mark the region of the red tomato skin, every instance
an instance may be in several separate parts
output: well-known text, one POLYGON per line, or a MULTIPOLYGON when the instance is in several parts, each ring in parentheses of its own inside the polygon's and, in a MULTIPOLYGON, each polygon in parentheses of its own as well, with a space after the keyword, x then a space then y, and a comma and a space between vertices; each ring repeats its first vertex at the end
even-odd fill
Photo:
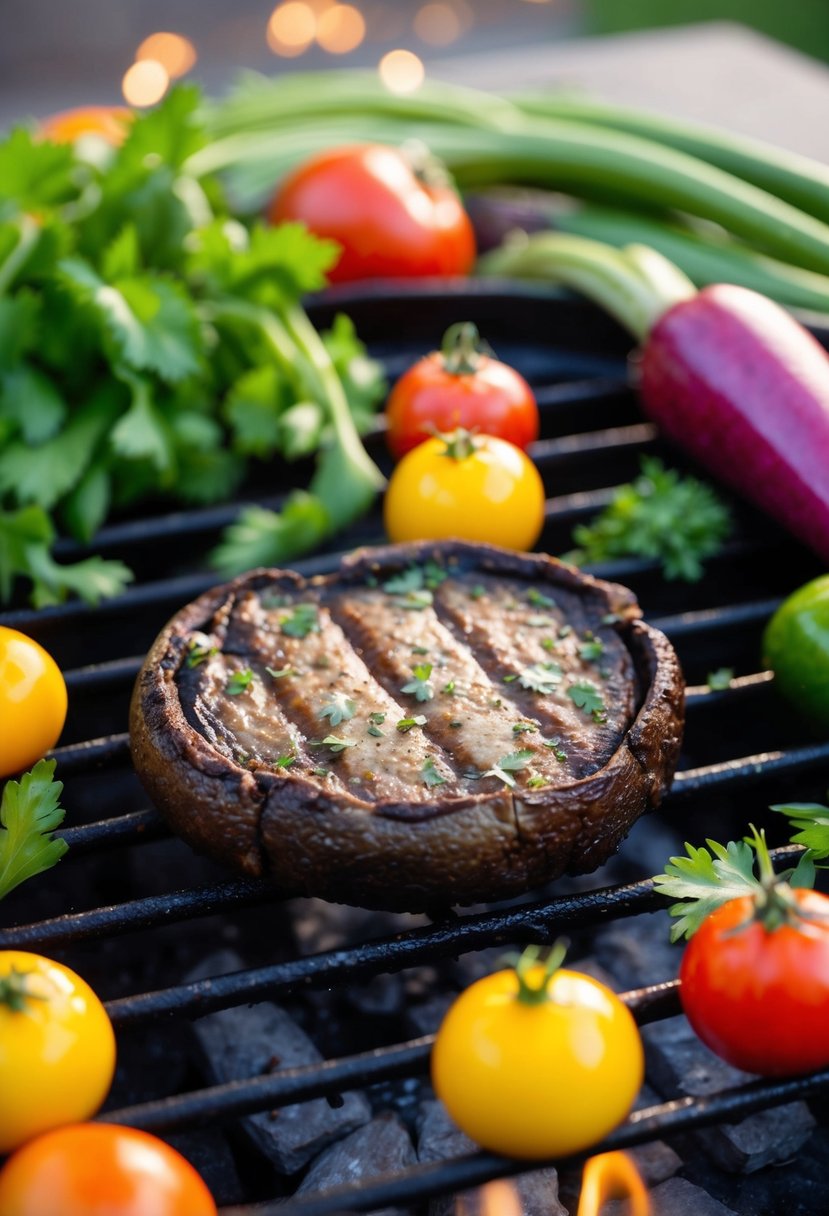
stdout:
POLYGON ((475 371, 455 373, 446 370, 444 356, 439 352, 432 352, 403 374, 390 393, 386 406, 387 442, 392 455, 399 458, 429 437, 433 430, 448 432, 460 427, 501 438, 524 450, 539 437, 539 412, 532 389, 523 377, 508 365, 486 355, 479 355, 475 371))
POLYGON ((216 1216, 217 1209, 208 1188, 192 1165, 164 1141, 137 1129, 99 1123, 88 1123, 65 1126, 28 1142, 11 1157, 0 1172, 0 1211, 3 1216, 216 1216))
POLYGON ((303 221, 315 235, 337 241, 343 247, 340 259, 327 276, 334 283, 381 277, 455 276, 468 274, 475 260, 475 232, 459 198, 450 187, 422 184, 403 155, 394 148, 380 145, 357 145, 332 149, 303 163, 284 179, 266 213, 270 222, 303 221))
MULTIPOLYGON (((763 1076, 793 1076, 829 1066, 829 922, 802 921, 796 926, 784 925, 770 933, 753 917, 754 903, 749 897, 731 900, 707 917, 687 946, 680 969, 680 995, 684 1011, 697 1035, 711 1050, 734 1067, 763 1076)), ((817 892, 799 889, 792 892, 799 907, 813 914, 829 918, 829 898, 817 892)))

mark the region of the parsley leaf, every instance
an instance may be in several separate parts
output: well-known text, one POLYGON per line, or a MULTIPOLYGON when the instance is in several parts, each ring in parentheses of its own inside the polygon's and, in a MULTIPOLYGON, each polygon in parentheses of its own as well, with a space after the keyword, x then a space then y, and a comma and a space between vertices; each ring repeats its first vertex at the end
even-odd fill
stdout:
POLYGON ((0 803, 0 893, 0 900, 21 883, 56 864, 68 849, 64 840, 53 838, 51 834, 63 821, 65 812, 58 803, 64 786, 53 778, 56 762, 41 760, 17 781, 7 781, 0 803))
POLYGON ((582 681, 570 685, 566 691, 568 696, 579 709, 592 716, 598 721, 606 717, 606 712, 602 694, 591 681, 582 681))
POLYGON ((580 659, 585 662, 595 662, 604 655, 605 645, 601 639, 591 637, 587 639, 579 646, 578 651, 580 659))
POLYGON ((402 718, 396 724, 396 729, 401 733, 406 733, 414 727, 417 726, 421 727, 425 725, 427 721, 426 715, 417 715, 412 717, 402 718))
POLYGON ((719 552, 731 529, 730 513, 711 487, 691 476, 682 476, 675 470, 667 469, 657 458, 642 458, 640 476, 632 483, 619 488, 610 503, 590 525, 579 525, 572 533, 577 549, 565 555, 564 560, 579 564, 601 562, 617 557, 632 556, 659 559, 666 579, 699 580, 703 572, 703 560, 719 552))
POLYGON ((328 703, 324 705, 317 715, 319 718, 328 719, 331 726, 335 726, 354 717, 356 710, 356 704, 353 699, 342 693, 334 693, 328 703))
POLYGON ((310 743, 311 747, 328 747, 331 752, 336 754, 342 752, 348 748, 356 746, 356 741, 344 739, 333 734, 330 734, 321 740, 310 743))
POLYGON ((552 693, 562 680, 562 670, 559 664, 552 661, 535 663, 522 670, 518 677, 518 681, 523 688, 545 695, 552 693))
POLYGON ((424 702, 434 698, 434 689, 429 679, 432 672, 432 664, 419 664, 413 668, 413 679, 401 687, 401 692, 405 694, 413 694, 417 701, 424 702))
POLYGON ((550 609, 556 607, 556 601, 552 598, 543 593, 536 588, 530 588, 527 594, 527 600, 530 605, 537 607, 542 607, 550 609))
POLYGON ((534 754, 531 749, 522 749, 516 752, 511 753, 503 757, 490 769, 482 776, 496 776, 506 785, 512 789, 517 784, 511 774, 526 768, 532 759, 534 754))
POLYGON ((226 684, 225 689, 226 694, 232 696, 238 696, 245 692, 250 686, 254 679, 254 672, 249 668, 233 673, 230 677, 226 684))
POLYGON ((446 780, 437 769, 433 757, 427 757, 422 765, 421 772, 423 778, 424 784, 431 788, 446 784, 446 780))
POLYGON ((786 815, 792 828, 796 829, 796 834, 792 836, 792 842, 806 847, 814 860, 822 860, 829 857, 829 807, 814 803, 789 803, 771 805, 770 810, 786 815))
POLYGON ((291 614, 280 618, 280 627, 283 634, 297 638, 304 638, 310 633, 320 631, 317 606, 312 603, 300 603, 295 605, 291 614))

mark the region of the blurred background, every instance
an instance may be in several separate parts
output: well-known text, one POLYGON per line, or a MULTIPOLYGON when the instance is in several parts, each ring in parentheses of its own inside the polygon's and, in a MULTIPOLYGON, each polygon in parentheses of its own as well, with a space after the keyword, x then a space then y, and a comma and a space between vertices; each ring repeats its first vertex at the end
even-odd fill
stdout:
MULTIPOLYGON (((155 103, 174 77, 189 73, 213 93, 225 92, 242 67, 273 73, 347 65, 380 69, 405 89, 425 70, 458 79, 458 56, 480 55, 491 64, 499 56, 515 66, 522 54, 528 54, 528 72, 538 74, 540 62, 567 64, 568 49, 594 36, 705 22, 738 22, 820 60, 829 61, 829 0, 623 0, 290 0, 277 4, 247 0, 74 0, 59 4, 52 0, 17 0, 13 23, 8 19, 0 45, 0 126, 82 103, 111 103, 126 99, 138 105, 155 103), (151 38, 161 33, 177 37, 151 38)), ((469 79, 469 83, 501 85, 501 80, 469 79)), ((704 87, 704 81, 688 81, 687 92, 704 87)), ((773 102, 775 81, 764 82, 773 102)))

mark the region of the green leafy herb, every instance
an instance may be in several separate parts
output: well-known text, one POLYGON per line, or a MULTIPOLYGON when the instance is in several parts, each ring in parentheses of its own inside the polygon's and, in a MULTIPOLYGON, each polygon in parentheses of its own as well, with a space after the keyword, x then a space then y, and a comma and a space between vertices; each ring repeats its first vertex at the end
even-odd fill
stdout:
POLYGON ((332 753, 340 753, 349 748, 356 746, 356 741, 344 739, 333 734, 329 734, 321 740, 311 742, 309 746, 316 747, 328 747, 332 753))
POLYGON ((0 803, 0 893, 0 900, 21 883, 55 865, 68 849, 65 842, 50 835, 63 822, 65 811, 58 805, 64 785, 53 779, 56 761, 41 760, 17 781, 7 780, 0 803))
POLYGON ((550 609, 554 608, 556 604, 555 600, 540 591, 536 588, 530 588, 527 594, 527 600, 530 605, 537 607, 542 607, 550 609))
POLYGON ((320 631, 317 606, 312 603, 299 603, 294 608, 291 614, 280 619, 280 627, 283 634, 296 638, 304 638, 310 633, 320 631))
POLYGON ((563 640, 567 638, 572 632, 572 625, 566 624, 560 627, 558 631, 558 638, 563 640))
POLYGON ((517 784, 511 774, 526 768, 531 761, 534 754, 531 749, 522 749, 516 752, 511 753, 501 758, 493 767, 482 775, 497 777, 506 785, 512 789, 517 784))
POLYGON ((548 652, 553 652, 556 648, 556 641, 551 637, 546 637, 541 639, 540 644, 543 649, 548 652))
POLYGON ((829 807, 814 803, 787 803, 770 806, 772 811, 786 815, 792 828, 796 829, 796 833, 792 838, 792 842, 806 847, 814 860, 823 860, 829 857, 829 807))
POLYGON ((454 719, 449 721, 449 728, 455 729, 459 728, 463 725, 461 720, 454 719))
POLYGON ((429 680, 433 669, 431 664, 419 664, 413 668, 413 679, 401 687, 401 692, 405 694, 414 695, 417 701, 425 702, 434 698, 434 689, 429 680))
POLYGON ((595 662, 603 656, 605 651, 605 645, 602 640, 592 637, 588 638, 579 646, 578 651, 580 659, 585 662, 595 662))
MULTIPOLYGON (((763 882, 753 872, 759 854, 762 874, 764 867, 770 868, 764 834, 753 829, 753 835, 737 842, 729 842, 725 847, 709 839, 705 848, 686 844, 687 857, 671 857, 664 873, 653 877, 654 887, 659 893, 683 901, 668 908, 669 914, 678 918, 671 930, 671 941, 691 936, 709 914, 728 900, 747 895, 757 895, 763 893, 763 882)), ((777 877, 792 886, 811 886, 814 881, 814 867, 807 853, 795 868, 783 872, 777 877)))
POLYGON ((331 726, 336 726, 353 718, 356 712, 356 702, 345 694, 341 693, 333 693, 331 698, 319 711, 317 716, 322 719, 328 719, 331 726))
POLYGON ((517 735, 524 733, 529 733, 537 731, 538 727, 535 724, 526 722, 519 722, 512 725, 512 732, 517 735))
POLYGON ((547 740, 542 740, 543 746, 551 750, 557 760, 561 763, 565 763, 567 759, 567 754, 562 745, 562 741, 560 736, 555 736, 551 739, 547 740))
POLYGON ((573 538, 577 548, 564 559, 579 564, 599 562, 626 555, 659 559, 666 578, 697 581, 703 573, 703 560, 719 552, 732 526, 728 510, 709 486, 691 476, 682 476, 675 470, 667 469, 657 458, 643 458, 640 475, 635 482, 618 489, 611 502, 590 525, 581 525, 574 529, 573 538))
POLYGON ((323 767, 315 767, 311 770, 314 775, 320 777, 325 778, 330 775, 330 770, 323 767))
POLYGON ((456 691, 456 684, 455 680, 450 680, 442 687, 441 692, 447 695, 454 695, 456 691))
POLYGON ((523 688, 545 695, 552 693, 562 680, 562 670, 558 663, 551 661, 534 664, 523 669, 518 676, 518 681, 523 688))
POLYGON ((429 649, 427 647, 419 646, 413 646, 411 649, 411 653, 415 655, 421 656, 425 656, 429 653, 429 649))
POLYGON ((598 722, 606 721, 606 711, 602 695, 599 689, 590 681, 582 681, 570 685, 566 691, 567 695, 580 710, 591 716, 598 722))
POLYGON ((484 586, 480 584, 475 584, 470 590, 469 594, 471 599, 475 600, 479 600, 486 594, 486 590, 484 586))
POLYGON ((446 780, 437 769, 433 758, 427 757, 422 765, 421 772, 424 783, 429 787, 433 787, 446 784, 446 780))
POLYGON ((555 622, 552 618, 546 615, 532 615, 526 619, 525 624, 530 627, 535 628, 549 628, 554 627, 555 622))
POLYGON ((275 767, 281 769, 285 769, 293 765, 296 759, 295 753, 287 753, 289 754, 280 755, 275 762, 275 767))
POLYGON ((193 638, 190 642, 187 649, 185 661, 185 666, 191 669, 196 667, 207 661, 219 652, 219 647, 215 645, 204 644, 193 638))
POLYGON ((540 788, 545 787, 548 783, 547 779, 538 774, 536 774, 528 778, 527 783, 528 788, 540 788))
POLYGON ((268 675, 277 680, 290 677, 298 674, 296 669, 289 666, 279 669, 274 669, 270 667, 266 667, 265 669, 268 675))
POLYGON ((376 724, 370 723, 367 728, 368 734, 374 737, 384 737, 385 732, 382 731, 376 724))
POLYGON ((369 720, 372 724, 381 725, 385 722, 386 714, 380 711, 375 711, 369 714, 369 720))
POLYGON ((225 686, 225 694, 232 696, 238 696, 245 692, 250 686, 254 678, 254 672, 249 668, 233 673, 230 677, 225 686))
POLYGON ((415 715, 417 716, 402 718, 396 724, 396 729, 402 733, 406 733, 416 726, 421 727, 425 725, 427 721, 425 715, 415 715))
POLYGON ((710 689, 715 691, 728 689, 734 677, 734 669, 729 667, 723 667, 709 673, 707 677, 707 685, 710 689))

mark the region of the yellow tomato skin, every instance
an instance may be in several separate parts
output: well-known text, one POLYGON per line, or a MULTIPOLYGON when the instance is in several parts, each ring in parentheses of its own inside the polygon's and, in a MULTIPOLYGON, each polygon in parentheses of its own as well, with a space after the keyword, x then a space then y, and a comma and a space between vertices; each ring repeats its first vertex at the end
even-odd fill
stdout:
POLYGON ((89 1118, 99 1109, 109 1090, 114 1070, 116 1052, 114 1031, 101 1001, 83 979, 63 965, 33 953, 0 951, 0 984, 14 974, 26 976, 22 1010, 11 1008, 7 1000, 0 1000, 0 1153, 10 1152, 34 1136, 57 1126, 89 1118))
POLYGON ((56 744, 64 725, 67 709, 67 694, 65 682, 59 668, 47 651, 31 638, 11 628, 0 626, 0 778, 14 774, 30 767, 56 744))
POLYGON ((545 492, 542 480, 533 462, 516 446, 492 436, 474 436, 474 451, 458 458, 448 455, 446 441, 438 437, 426 440, 404 456, 392 473, 384 501, 384 524, 392 542, 454 538, 520 550, 530 549, 540 536, 544 521, 545 492))
MULTIPOLYGON (((432 1078, 435 1091, 458 1126, 479 1145, 497 1153, 530 1159, 564 1156, 595 1144, 626 1117, 641 1087, 644 1073, 643 1051, 638 1030, 630 1012, 610 990, 589 977, 567 970, 556 971, 547 988, 548 999, 536 1005, 518 1001, 518 981, 514 969, 490 975, 469 987, 450 1008, 438 1032, 432 1056, 432 1078)), ((541 983, 542 967, 528 971, 529 980, 541 983)))

